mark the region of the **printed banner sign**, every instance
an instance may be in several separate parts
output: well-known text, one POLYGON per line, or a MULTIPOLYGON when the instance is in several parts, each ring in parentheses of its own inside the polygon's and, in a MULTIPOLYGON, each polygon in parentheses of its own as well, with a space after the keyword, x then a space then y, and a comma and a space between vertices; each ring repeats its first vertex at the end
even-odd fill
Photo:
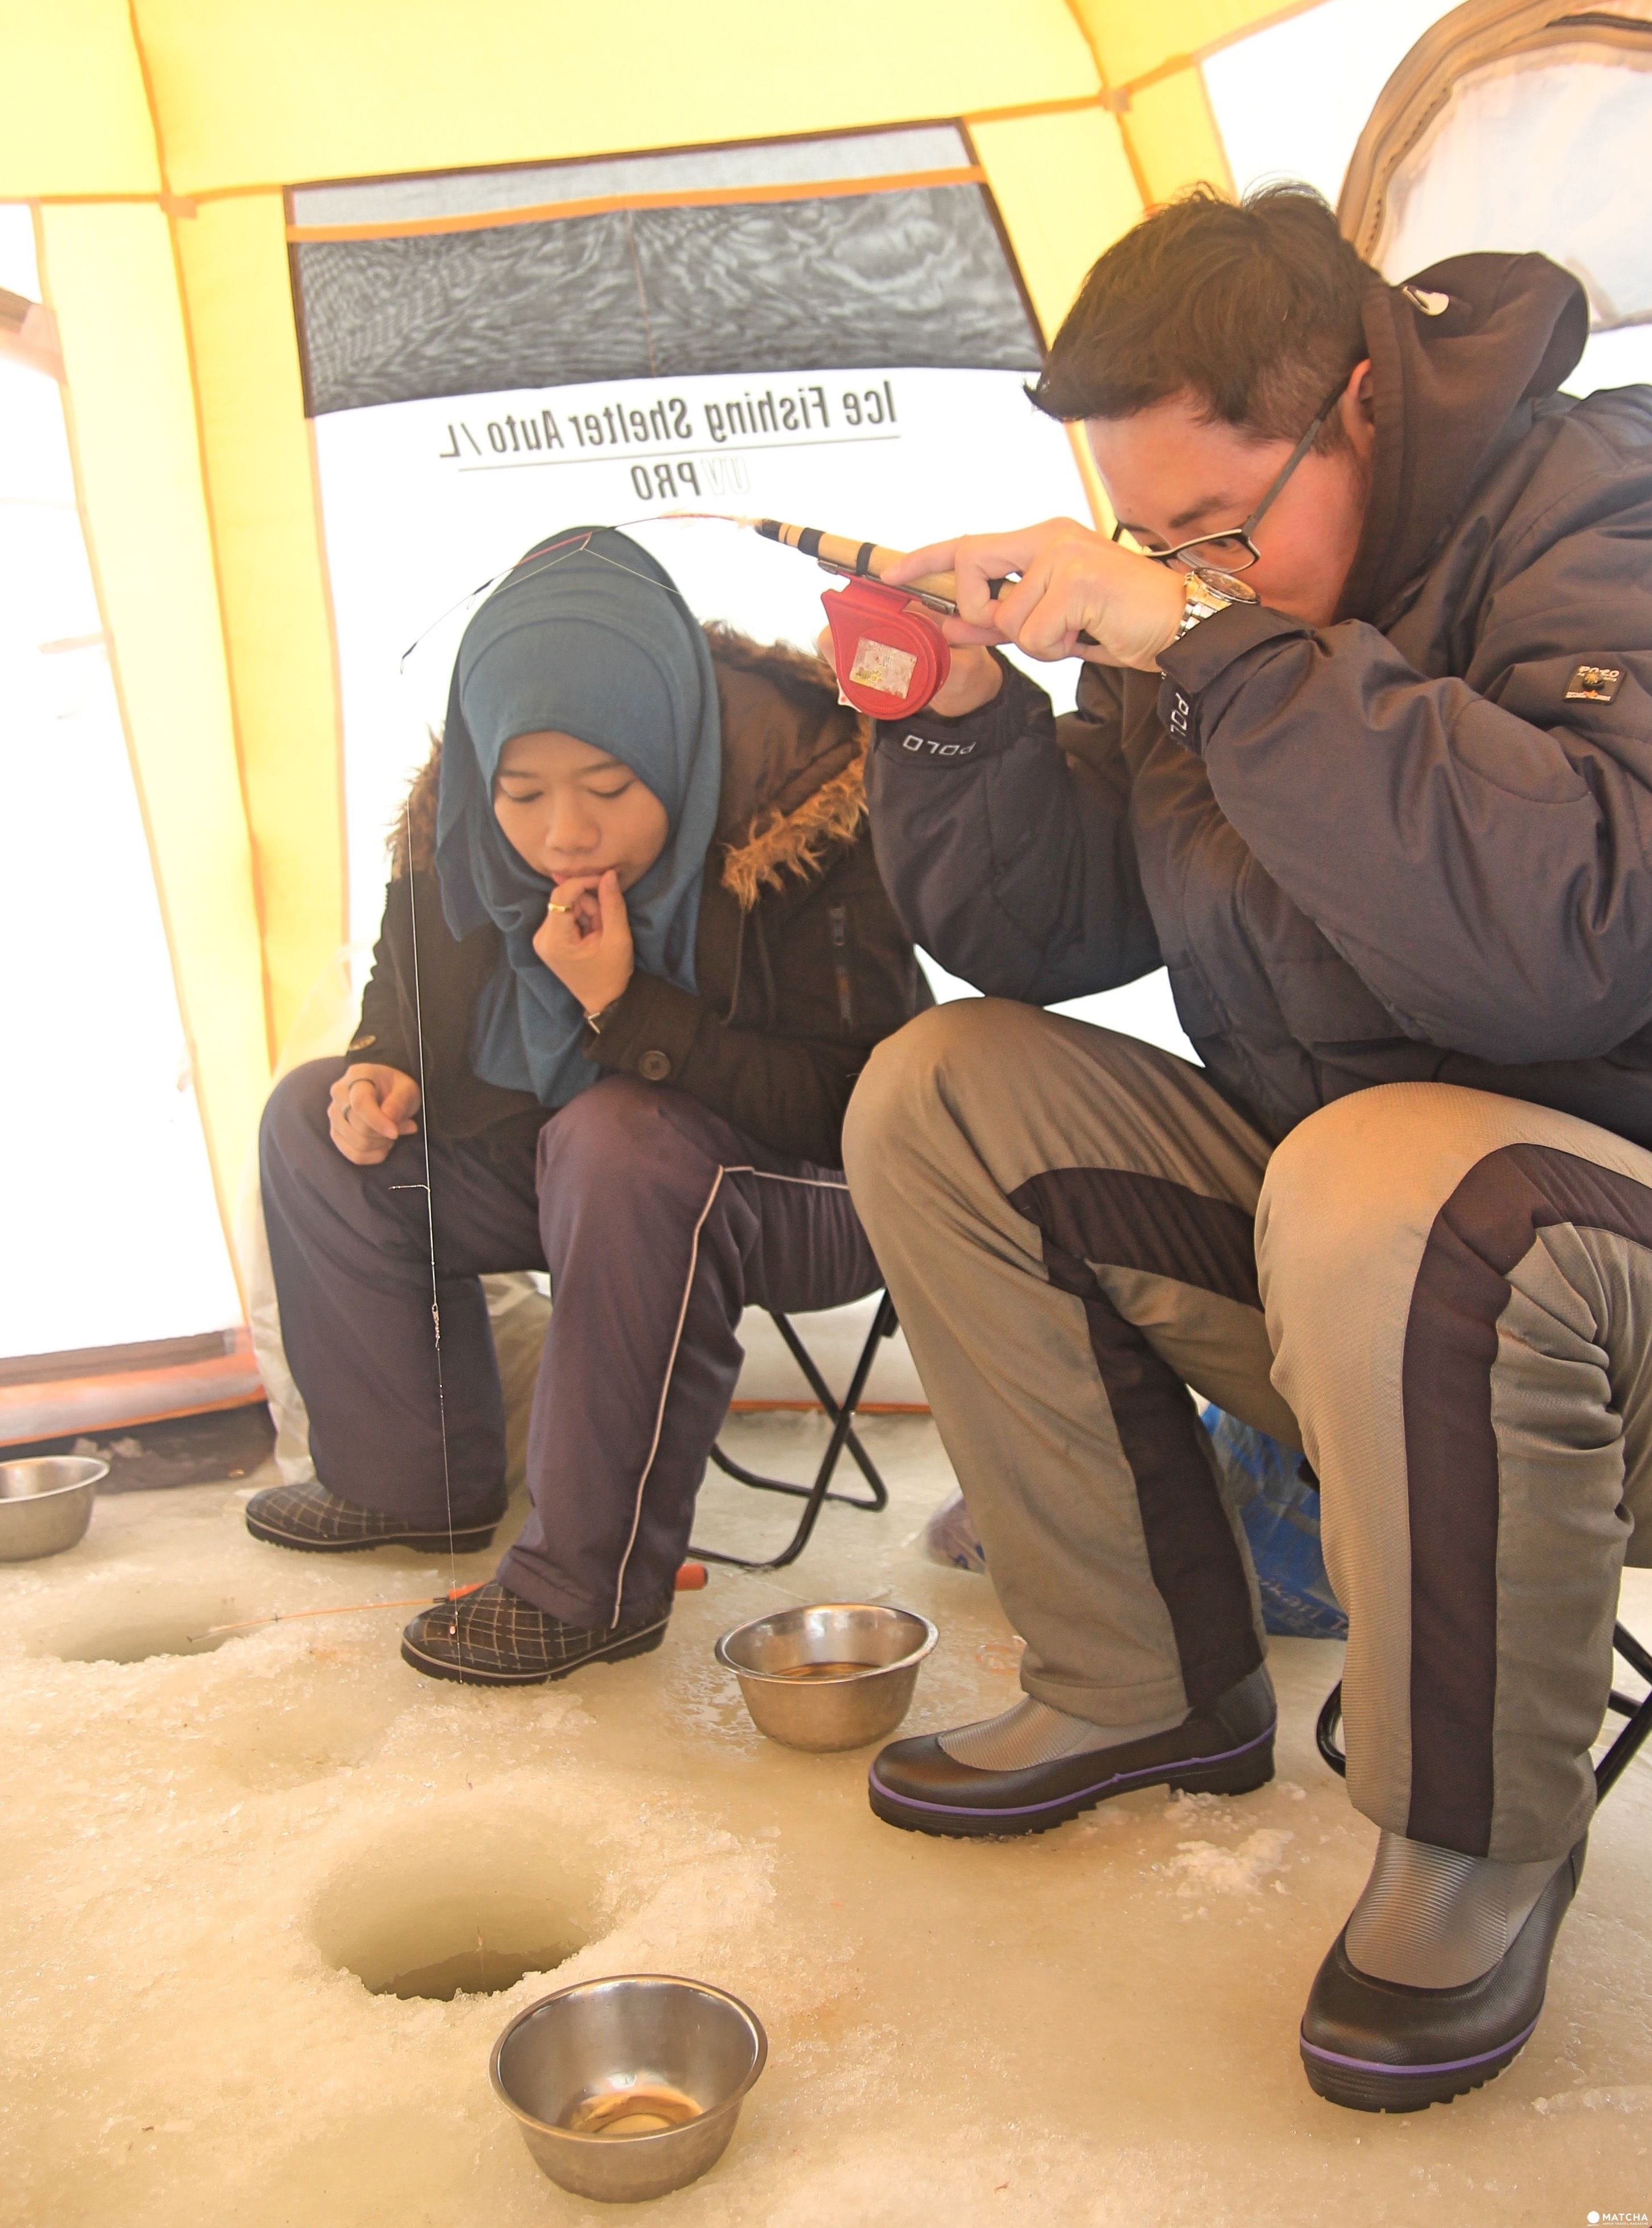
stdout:
MULTIPOLYGON (((776 516, 898 547, 1064 515, 1089 515, 1066 431, 1031 408, 1019 373, 895 369, 746 377, 712 375, 408 401, 330 413, 314 424, 343 695, 354 937, 375 936, 382 900, 385 832, 445 711, 452 659, 477 592, 534 543, 569 525, 624 526, 669 570, 700 616, 727 620, 757 637, 811 644, 823 623, 819 595, 831 583, 808 560, 723 522, 670 518, 676 511, 776 516)), ((1041 672, 1061 707, 1072 701, 1073 668, 1041 672)))

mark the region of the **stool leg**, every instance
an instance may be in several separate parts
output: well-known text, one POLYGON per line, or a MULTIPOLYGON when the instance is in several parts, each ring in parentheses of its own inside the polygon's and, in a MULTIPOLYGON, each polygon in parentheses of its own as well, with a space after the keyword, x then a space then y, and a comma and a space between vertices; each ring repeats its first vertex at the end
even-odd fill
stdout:
MULTIPOLYGON (((1598 1801, 1603 1798, 1630 1764, 1652 1729, 1652 1692, 1636 1704, 1615 1692, 1610 1696, 1610 1709, 1628 1719, 1595 1769, 1598 1801)), ((1617 1653, 1643 1677, 1652 1681, 1652 1656, 1621 1623, 1614 1626, 1613 1642, 1617 1653)))
MULTIPOLYGON (((829 1492, 828 1498, 850 1507, 874 1512, 887 1507, 887 1489, 851 1425, 843 1443, 868 1480, 872 1490, 867 1498, 842 1492, 829 1492)), ((839 1412, 838 1403, 787 1316, 772 1312, 772 1318, 830 1419, 836 1424, 839 1412)), ((750 1471, 714 1444, 709 1457, 719 1469, 748 1486, 804 1499, 809 1498, 814 1488, 750 1471)), ((893 1305, 885 1294, 857 1365, 856 1382, 864 1384, 868 1354, 874 1358, 879 1340, 892 1335, 899 1325, 893 1305)), ((852 1418, 857 1405, 853 1395, 848 1403, 852 1418)))
MULTIPOLYGON (((771 1317, 829 1416, 836 1420, 837 1405, 811 1357, 787 1316, 776 1313, 771 1317)), ((871 1499, 864 1501, 840 1494, 831 1497, 880 1510, 887 1505, 887 1491, 880 1475, 851 1428, 844 1444, 871 1488, 871 1499)), ((898 1324, 892 1302, 887 1293, 882 1297, 857 1367, 856 1382, 863 1386, 868 1370, 868 1355, 874 1358, 879 1341, 893 1335, 898 1324)), ((858 1395, 852 1392, 848 1402, 852 1415, 858 1402, 858 1395)))
MULTIPOLYGON (((1595 1768, 1598 1802, 1603 1799, 1631 1761, 1652 1730, 1652 1692, 1637 1703, 1613 1689, 1608 1710, 1628 1719, 1595 1768)), ((1340 1681, 1327 1697, 1316 1725, 1316 1744, 1322 1759, 1340 1776, 1346 1776, 1346 1758, 1335 1742, 1341 1711, 1341 1687, 1340 1681)), ((1643 1677, 1652 1682, 1652 1656, 1620 1623, 1614 1627, 1614 1649, 1643 1677)))
MULTIPOLYGON (((839 1406, 817 1382, 816 1388, 833 1417, 833 1433, 812 1486, 805 1489, 780 1481, 767 1480, 738 1469, 714 1446, 713 1457, 726 1472, 765 1489, 784 1491, 804 1498, 806 1503, 792 1540, 778 1555, 765 1559, 746 1559, 691 1545, 688 1553, 695 1559, 753 1571, 778 1570, 787 1566, 803 1553, 829 1494, 831 1477, 846 1444, 853 1439, 852 1421, 864 1391, 880 1338, 890 1334, 883 1327, 887 1309, 893 1328, 893 1310, 886 1296, 859 1359, 851 1384, 839 1406)), ((829 1496, 862 1508, 877 1509, 887 1506, 887 1489, 874 1470, 870 1472, 879 1499, 864 1501, 841 1495, 829 1496)))

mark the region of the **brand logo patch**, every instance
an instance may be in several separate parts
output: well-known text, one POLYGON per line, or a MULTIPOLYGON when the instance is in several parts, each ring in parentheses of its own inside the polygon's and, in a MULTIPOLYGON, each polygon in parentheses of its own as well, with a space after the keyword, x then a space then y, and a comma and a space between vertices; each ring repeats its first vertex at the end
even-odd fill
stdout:
POLYGON ((951 759, 966 758, 973 754, 976 747, 976 743, 944 742, 910 733, 903 739, 902 746, 907 752, 918 753, 924 752, 937 759, 951 759))
POLYGON ((1565 701, 1580 701, 1610 703, 1616 697, 1623 676, 1622 669, 1612 666, 1580 663, 1571 673, 1565 693, 1565 701))

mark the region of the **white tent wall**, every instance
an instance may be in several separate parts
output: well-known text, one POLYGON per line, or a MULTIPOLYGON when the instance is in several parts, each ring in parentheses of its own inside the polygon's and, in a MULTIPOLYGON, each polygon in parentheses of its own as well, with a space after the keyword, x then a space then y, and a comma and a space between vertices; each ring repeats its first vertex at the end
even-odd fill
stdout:
POLYGON ((1203 74, 1237 190, 1243 192, 1274 178, 1300 179, 1313 186, 1335 207, 1350 156, 1384 86, 1420 36, 1450 11, 1444 0, 1387 0, 1380 9, 1367 0, 1322 0, 1226 46, 1204 61, 1203 74))
MULTIPOLYGON (((240 1308, 218 1216, 169 953, 78 509, 60 391, 46 374, 0 359, 0 669, 5 712, 0 734, 0 1036, 9 1050, 8 1087, 0 1098, 0 1358, 170 1340, 233 1324, 240 1308)), ((34 300, 40 294, 30 211, 0 206, 0 287, 34 300)))
POLYGON ((1420 38, 1383 88, 1351 157, 1338 204, 1342 228, 1388 278, 1400 279, 1450 254, 1475 249, 1540 251, 1574 272, 1589 296, 1591 336, 1567 391, 1652 380, 1652 257, 1638 195, 1632 190, 1652 129, 1652 0, 1622 0, 1611 9, 1557 13, 1543 0, 1467 0, 1420 38))

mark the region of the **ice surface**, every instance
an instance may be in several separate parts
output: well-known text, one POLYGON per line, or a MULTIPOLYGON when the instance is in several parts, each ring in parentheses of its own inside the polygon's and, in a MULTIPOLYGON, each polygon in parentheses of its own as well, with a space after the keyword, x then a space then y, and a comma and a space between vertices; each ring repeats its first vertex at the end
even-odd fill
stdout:
MULTIPOLYGON (((563 2228, 625 2217, 558 2192, 536 2170, 486 2080, 490 2043, 513 2013, 560 1982, 626 1969, 684 1972, 733 1989, 765 2020, 772 2056, 721 2164, 658 2210, 680 2228, 906 2228, 1163 2224, 1542 2224, 1648 2206, 1652 2087, 1652 1905, 1646 1886, 1652 1767, 1638 1763, 1604 1809, 1537 2036, 1511 2071, 1479 2094, 1408 2120, 1341 2113, 1306 2090, 1295 2046, 1303 1995, 1365 1876, 1374 1837, 1313 1753, 1312 1718, 1341 1661, 1334 1643, 1276 1642, 1281 1778, 1239 1802, 1136 1793, 1054 1834, 1019 1842, 958 1845, 890 1831, 866 1809, 863 1755, 810 1757, 764 1742, 710 1651, 720 1629, 792 1598, 894 1597, 940 1624, 907 1731, 993 1713, 1014 1697, 1016 1647, 984 1581, 922 1559, 921 1522, 952 1482, 927 1421, 900 1418, 863 1427, 895 1496, 883 1517, 829 1508, 808 1555, 778 1583, 720 1572, 680 1604, 663 1651, 547 1689, 482 1694, 419 1679, 395 1654, 401 1611, 284 1623, 193 1655, 158 1652, 238 1617, 437 1590, 447 1569, 401 1550, 323 1560, 253 1543, 240 1520, 249 1482, 104 1499, 80 1548, 0 1575, 0 1732, 9 1770, 0 1824, 0 1969, 5 1972, 0 2219, 35 2228, 563 2228), (446 2001, 369 1991, 472 1950, 567 1955, 553 1975, 446 2001)), ((699 1537, 745 1551, 784 1535, 791 1508, 718 1479, 706 1489, 699 1537)), ((778 1417, 730 1424, 740 1457, 803 1473, 821 1443, 819 1420, 778 1417)), ((1652 1632, 1652 1584, 1633 1575, 1629 1620, 1652 1632)))

